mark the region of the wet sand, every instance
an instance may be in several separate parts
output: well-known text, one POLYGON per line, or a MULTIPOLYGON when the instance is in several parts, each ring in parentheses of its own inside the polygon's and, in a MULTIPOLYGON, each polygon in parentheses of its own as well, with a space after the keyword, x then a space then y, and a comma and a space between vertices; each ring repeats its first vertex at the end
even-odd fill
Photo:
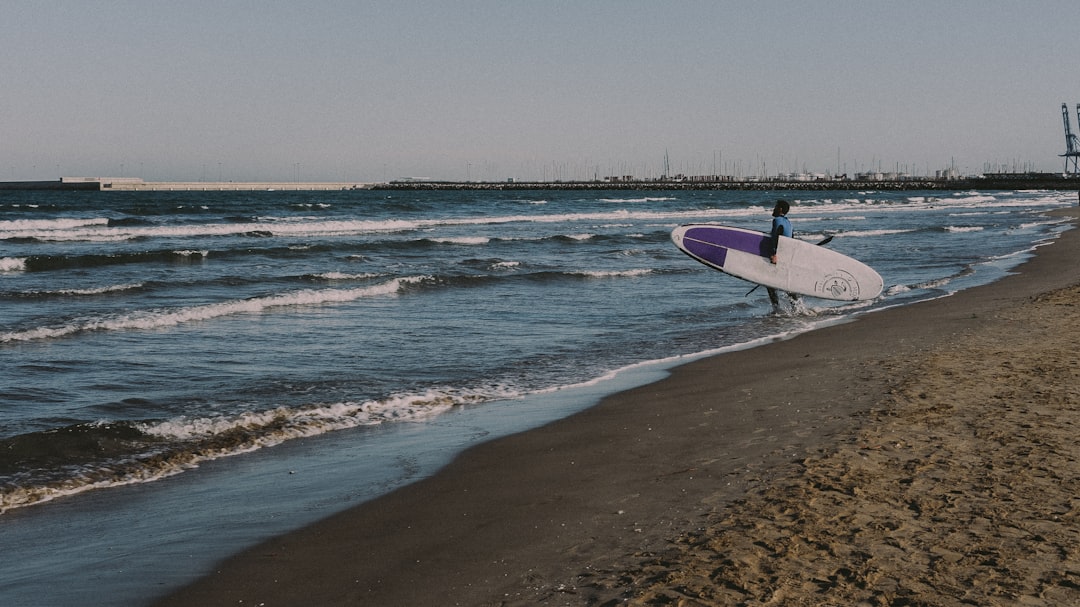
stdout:
MULTIPOLYGON (((607 398, 594 408, 548 426, 474 447, 432 477, 249 550, 219 565, 217 572, 158 602, 170 606, 241 605, 1051 605, 1080 604, 1080 368, 1080 231, 1070 230, 1007 278, 948 298, 884 311, 763 347, 701 360, 676 369, 668 379, 607 398)), ((1058 212, 1080 218, 1076 208, 1058 212)))

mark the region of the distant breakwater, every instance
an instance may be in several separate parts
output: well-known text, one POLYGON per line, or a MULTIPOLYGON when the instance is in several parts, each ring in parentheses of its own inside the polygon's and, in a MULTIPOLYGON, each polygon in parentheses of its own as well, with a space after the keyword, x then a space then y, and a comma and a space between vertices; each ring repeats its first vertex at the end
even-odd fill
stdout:
POLYGON ((842 190, 859 191, 882 190, 892 191, 985 189, 1002 190, 1017 190, 1034 189, 1065 190, 1080 189, 1080 178, 1054 176, 1048 177, 985 178, 903 180, 891 181, 871 180, 781 181, 667 181, 663 180, 604 182, 442 182, 396 182, 373 184, 370 189, 381 190, 627 190, 661 190, 806 191, 842 190))
POLYGON ((807 181, 781 180, 651 180, 526 182, 522 181, 489 182, 473 181, 398 181, 379 183, 357 182, 146 182, 137 178, 66 178, 54 181, 18 181, 0 182, 0 190, 119 191, 320 191, 368 189, 389 191, 430 190, 633 190, 666 191, 691 190, 774 191, 875 191, 960 190, 1080 190, 1080 175, 1040 174, 1002 174, 954 179, 853 180, 844 179, 807 181))
POLYGON ((81 178, 67 177, 59 180, 45 181, 30 181, 0 182, 0 190, 33 190, 129 192, 134 191, 330 191, 369 189, 372 184, 364 182, 170 182, 157 182, 145 181, 139 178, 81 178))

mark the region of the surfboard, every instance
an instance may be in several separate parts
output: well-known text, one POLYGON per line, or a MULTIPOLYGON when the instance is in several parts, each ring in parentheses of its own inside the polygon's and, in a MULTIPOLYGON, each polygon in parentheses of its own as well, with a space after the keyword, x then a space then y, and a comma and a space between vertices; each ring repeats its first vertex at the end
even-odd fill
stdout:
POLYGON ((747 281, 793 293, 827 299, 845 301, 867 300, 876 298, 882 291, 883 281, 880 275, 866 264, 828 248, 788 237, 780 237, 777 249, 778 264, 770 262, 770 236, 763 232, 714 224, 691 224, 681 226, 673 230, 671 237, 677 247, 692 258, 708 266, 747 281))

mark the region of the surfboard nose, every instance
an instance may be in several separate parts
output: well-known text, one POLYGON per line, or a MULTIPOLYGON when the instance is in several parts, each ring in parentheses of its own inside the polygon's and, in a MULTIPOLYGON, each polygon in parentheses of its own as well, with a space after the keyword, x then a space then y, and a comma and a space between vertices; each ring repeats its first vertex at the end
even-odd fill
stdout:
POLYGON ((683 244, 683 241, 686 231, 689 227, 684 225, 683 226, 679 226, 672 230, 670 236, 673 242, 677 247, 682 248, 683 244))

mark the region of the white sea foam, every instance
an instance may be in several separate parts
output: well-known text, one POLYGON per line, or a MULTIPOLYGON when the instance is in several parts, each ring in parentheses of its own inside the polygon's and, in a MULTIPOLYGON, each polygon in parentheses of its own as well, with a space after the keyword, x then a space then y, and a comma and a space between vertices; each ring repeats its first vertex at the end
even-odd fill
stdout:
POLYGON ((1027 230, 1044 226, 1058 224, 1068 220, 1052 220, 1050 221, 1042 221, 1022 223, 1014 229, 1021 230, 1027 230))
POLYGON ((81 332, 121 330, 149 330, 165 328, 195 321, 204 321, 237 314, 258 313, 275 308, 348 302, 367 297, 397 294, 404 285, 418 282, 428 277, 405 277, 391 280, 378 285, 349 289, 304 290, 283 294, 188 307, 173 310, 141 311, 107 317, 72 322, 57 326, 45 326, 0 334, 0 343, 21 342, 63 337, 81 332))
POLYGON ((489 243, 491 238, 484 237, 448 237, 444 238, 435 238, 429 239, 435 242, 444 244, 467 245, 483 245, 489 243))
POLYGON ((653 202, 672 201, 677 199, 673 197, 642 197, 638 198, 610 198, 600 199, 604 202, 617 203, 634 203, 653 202))
POLYGON ((16 486, 0 492, 0 515, 12 509, 49 502, 56 499, 94 490, 150 482, 174 475, 195 466, 169 462, 168 465, 145 469, 137 468, 122 474, 105 474, 101 476, 87 473, 77 474, 61 482, 46 486, 16 486))
POLYGON ((384 399, 359 402, 348 401, 301 408, 280 407, 271 410, 245 413, 239 415, 207 418, 177 418, 163 422, 140 424, 139 429, 144 433, 165 438, 187 440, 218 436, 236 429, 273 428, 255 443, 259 446, 266 446, 294 438, 319 434, 334 430, 382 423, 388 421, 414 421, 430 418, 457 406, 519 397, 521 393, 508 389, 477 390, 448 388, 434 388, 419 393, 397 394, 384 399))
POLYGON ((952 233, 961 233, 982 231, 984 228, 981 226, 946 226, 945 231, 952 233))
POLYGON ((324 272, 326 273, 315 274, 314 278, 332 281, 341 281, 364 280, 380 277, 380 274, 374 273, 363 273, 353 274, 338 272, 324 272))
POLYGON ((146 238, 171 237, 235 236, 249 234, 265 234, 281 236, 318 236, 351 235, 417 229, 423 222, 397 220, 375 221, 334 221, 318 220, 314 221, 292 220, 275 221, 265 219, 254 223, 177 224, 162 226, 110 226, 106 224, 79 224, 64 228, 50 227, 25 227, 0 231, 0 238, 33 238, 38 240, 65 242, 73 241, 110 242, 146 238))
POLYGON ((652 273, 652 269, 634 269, 632 270, 610 271, 588 271, 576 272, 575 274, 592 278, 609 278, 638 277, 648 275, 652 273))
POLYGON ((0 220, 0 238, 11 238, 17 236, 11 236, 7 232, 69 230, 76 228, 91 226, 106 226, 110 221, 106 218, 58 218, 54 219, 16 220, 0 220))
POLYGON ((126 291, 140 288, 144 286, 144 283, 129 283, 125 284, 109 285, 95 288, 79 289, 65 289, 49 292, 50 294, 67 295, 96 295, 109 293, 126 291))
POLYGON ((3 257, 5 258, 0 258, 0 272, 21 272, 26 270, 26 258, 3 257))
POLYGON ((940 288, 951 282, 953 277, 945 277, 943 278, 935 279, 916 284, 911 286, 912 289, 931 289, 940 288))

